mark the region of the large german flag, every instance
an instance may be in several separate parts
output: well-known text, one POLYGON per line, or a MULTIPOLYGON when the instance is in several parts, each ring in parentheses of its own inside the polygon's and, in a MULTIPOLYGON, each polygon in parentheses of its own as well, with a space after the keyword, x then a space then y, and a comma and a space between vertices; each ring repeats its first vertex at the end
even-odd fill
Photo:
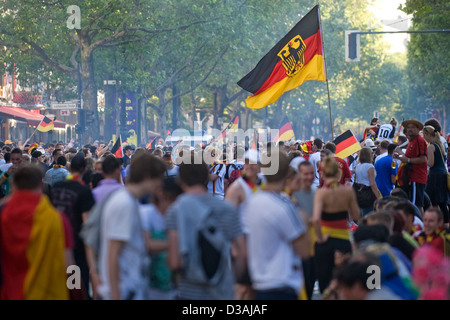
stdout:
POLYGON ((246 104, 248 108, 255 109, 260 109, 276 101, 281 97, 283 93, 299 87, 304 81, 311 80, 325 81, 325 72, 324 61, 322 55, 323 50, 319 18, 319 7, 317 4, 303 19, 261 59, 255 68, 238 82, 239 86, 254 94, 246 99, 246 104))
POLYGON ((343 159, 351 155, 361 149, 361 147, 358 141, 355 136, 351 130, 348 130, 343 133, 333 140, 333 142, 336 146, 336 150, 335 155, 340 158, 343 159))
POLYGON ((44 117, 40 124, 38 125, 37 130, 41 132, 47 132, 54 129, 54 120, 51 119, 46 116, 44 116, 44 117))
POLYGON ((0 300, 69 300, 69 291, 66 284, 67 278, 65 262, 65 244, 66 238, 63 217, 53 206, 47 196, 30 191, 19 190, 13 193, 10 199, 4 207, 1 213, 0 234, 1 251, 2 283, 0 287, 0 300))
POLYGON ((279 132, 278 133, 274 139, 274 142, 278 143, 280 141, 288 141, 292 139, 295 139, 295 135, 293 129, 289 120, 287 116, 285 116, 280 126, 279 132))

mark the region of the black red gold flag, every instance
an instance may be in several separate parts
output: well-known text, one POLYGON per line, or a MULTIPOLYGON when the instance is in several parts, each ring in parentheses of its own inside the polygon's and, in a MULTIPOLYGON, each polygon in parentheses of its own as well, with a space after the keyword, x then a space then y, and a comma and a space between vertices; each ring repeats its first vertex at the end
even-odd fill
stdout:
POLYGON ((47 132, 54 129, 54 120, 51 119, 46 116, 44 116, 44 117, 40 123, 37 128, 38 131, 43 132, 47 132))
POLYGON ((274 142, 278 143, 280 141, 288 141, 292 139, 295 139, 295 135, 293 129, 289 120, 287 116, 285 116, 280 126, 279 132, 278 133, 274 139, 274 142))
POLYGON ((124 154, 123 152, 122 141, 120 134, 116 141, 111 150, 111 154, 112 152, 116 157, 117 158, 123 158, 124 154))
POLYGON ((336 150, 335 155, 340 158, 343 159, 353 154, 361 149, 361 147, 357 139, 351 130, 348 130, 343 133, 334 139, 333 142, 336 146, 336 150))
POLYGON ((246 104, 248 108, 255 109, 260 109, 276 101, 286 92, 296 88, 303 84, 304 81, 311 80, 326 81, 322 41, 319 18, 319 6, 317 5, 296 24, 258 63, 255 68, 238 82, 239 86, 254 94, 246 99, 246 104))

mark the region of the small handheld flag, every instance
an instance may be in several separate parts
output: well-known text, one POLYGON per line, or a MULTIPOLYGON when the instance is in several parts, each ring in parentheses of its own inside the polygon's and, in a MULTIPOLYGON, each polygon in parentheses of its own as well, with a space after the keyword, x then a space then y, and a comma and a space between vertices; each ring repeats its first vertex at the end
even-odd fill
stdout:
POLYGON ((302 85, 304 81, 311 80, 326 81, 325 71, 325 67, 319 17, 319 6, 317 5, 296 24, 258 63, 254 69, 240 80, 237 84, 247 91, 254 94, 246 99, 246 107, 253 109, 259 109, 275 102, 286 92, 296 88, 302 85))
POLYGON ((157 136, 155 137, 147 144, 145 148, 148 150, 151 150, 156 148, 156 142, 158 138, 159 140, 160 136, 157 136))
POLYGON ((124 152, 123 154, 122 140, 120 134, 116 141, 111 150, 111 154, 112 152, 116 157, 117 158, 123 158, 124 152))
POLYGON ((54 129, 54 120, 51 119, 46 116, 44 116, 44 117, 40 123, 37 128, 38 131, 43 132, 47 132, 54 129))

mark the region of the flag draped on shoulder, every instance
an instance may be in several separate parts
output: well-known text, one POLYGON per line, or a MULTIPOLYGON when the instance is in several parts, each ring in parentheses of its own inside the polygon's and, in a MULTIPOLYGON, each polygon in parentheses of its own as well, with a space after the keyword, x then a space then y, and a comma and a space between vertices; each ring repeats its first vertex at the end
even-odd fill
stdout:
POLYGON ((343 133, 334 139, 333 142, 336 146, 336 150, 335 155, 340 158, 343 159, 347 157, 360 150, 362 148, 361 147, 357 139, 351 130, 348 130, 343 133))
POLYGON ((67 278, 65 262, 65 230, 62 216, 52 205, 48 197, 31 191, 16 190, 2 210, 0 229, 2 237, 2 269, 8 276, 3 277, 0 289, 0 300, 69 300, 69 294, 67 287, 67 278))
POLYGON ((47 132, 54 129, 54 120, 51 119, 46 116, 44 116, 44 117, 40 123, 37 128, 38 131, 43 132, 47 132))
POLYGON ((280 126, 279 132, 276 136, 273 141, 277 143, 280 141, 288 141, 292 139, 295 139, 295 135, 293 129, 289 120, 287 116, 285 116, 280 126))
POLYGON ((253 96, 248 97, 246 100, 247 107, 253 109, 260 109, 276 101, 286 92, 296 88, 303 84, 304 81, 311 80, 326 81, 322 41, 320 26, 319 7, 317 4, 312 10, 297 23, 258 63, 255 68, 238 82, 238 85, 247 91, 253 93, 253 96))
POLYGON ((124 154, 123 152, 122 141, 120 134, 116 141, 111 150, 111 154, 112 152, 116 157, 117 158, 123 158, 124 154))

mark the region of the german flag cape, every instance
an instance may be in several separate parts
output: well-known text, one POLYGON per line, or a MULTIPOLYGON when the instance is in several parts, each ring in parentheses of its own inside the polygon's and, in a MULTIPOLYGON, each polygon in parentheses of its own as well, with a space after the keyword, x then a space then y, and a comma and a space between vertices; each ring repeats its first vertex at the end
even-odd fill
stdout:
POLYGON ((240 80, 237 84, 247 91, 254 94, 246 99, 246 107, 253 109, 260 109, 276 101, 281 97, 283 93, 299 87, 304 81, 311 80, 326 81, 323 53, 322 41, 319 18, 319 7, 317 4, 304 18, 299 21, 287 35, 283 38, 261 59, 253 70, 240 80))
POLYGON ((28 191, 15 191, 1 212, 1 227, 0 234, 3 281, 0 293, 0 300, 69 300, 69 291, 66 284, 67 276, 65 268, 65 238, 63 222, 61 215, 51 204, 47 196, 28 191))

